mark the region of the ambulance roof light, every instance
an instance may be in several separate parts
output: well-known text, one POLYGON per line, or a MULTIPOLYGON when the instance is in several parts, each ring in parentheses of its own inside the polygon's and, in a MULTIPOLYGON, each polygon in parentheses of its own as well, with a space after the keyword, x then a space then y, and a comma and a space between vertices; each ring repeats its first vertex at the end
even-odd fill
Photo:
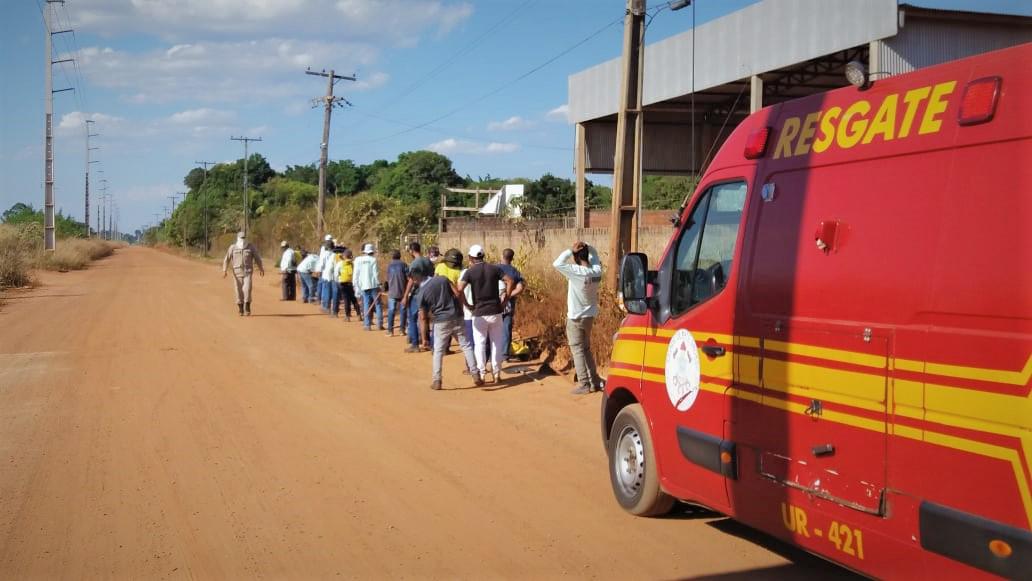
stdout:
POLYGON ((968 83, 965 88, 958 113, 958 124, 964 126, 973 125, 992 121, 1000 94, 1001 76, 991 76, 973 80, 968 83))
POLYGON ((744 150, 744 157, 747 159, 756 159, 761 157, 765 154, 767 143, 771 128, 765 126, 752 131, 747 138, 744 150))

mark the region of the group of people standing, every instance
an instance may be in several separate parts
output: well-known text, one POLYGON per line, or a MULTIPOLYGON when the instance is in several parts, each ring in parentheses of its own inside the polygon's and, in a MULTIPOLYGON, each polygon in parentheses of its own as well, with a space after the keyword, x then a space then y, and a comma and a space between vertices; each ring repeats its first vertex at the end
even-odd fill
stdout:
MULTIPOLYGON (((436 246, 429 247, 425 256, 418 241, 408 244, 409 263, 402 260, 400 251, 394 250, 384 271, 386 280, 380 281, 381 270, 374 244, 364 244, 358 257, 328 234, 317 254, 295 249, 283 240, 280 261, 282 300, 297 300, 297 280, 301 283, 301 302, 319 304, 325 314, 350 321, 353 314, 359 317, 366 331, 377 330, 395 337, 395 319, 397 314, 399 335, 407 337, 406 353, 433 351, 431 389, 441 390, 443 359, 455 342, 465 358, 466 370, 476 386, 501 383, 502 363, 509 359, 517 299, 526 289, 526 282, 513 263, 515 251, 504 249, 497 265, 486 261, 484 248, 474 243, 465 255, 455 247, 442 254, 436 246), (387 312, 384 326, 383 302, 387 312)), ((566 329, 579 383, 573 394, 585 394, 600 390, 602 385, 591 352, 590 339, 593 322, 598 313, 598 289, 601 279, 601 264, 595 249, 580 241, 558 256, 552 266, 568 280, 566 329)), ((264 268, 257 250, 241 232, 227 253, 223 266, 224 274, 232 263, 240 315, 250 315, 250 279, 255 264, 264 277, 264 268)))

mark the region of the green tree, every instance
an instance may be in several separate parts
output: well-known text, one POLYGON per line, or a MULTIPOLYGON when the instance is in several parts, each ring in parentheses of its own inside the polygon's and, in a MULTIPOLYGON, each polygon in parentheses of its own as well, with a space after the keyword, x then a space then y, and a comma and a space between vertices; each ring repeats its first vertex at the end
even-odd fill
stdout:
POLYGON ((296 165, 292 166, 288 165, 283 173, 283 177, 295 181, 314 185, 318 185, 318 169, 314 163, 306 165, 296 165))
POLYGON ((656 210, 665 209, 678 209, 683 201, 694 189, 695 179, 691 177, 679 176, 665 176, 647 175, 643 177, 642 192, 642 208, 656 210))
POLYGON ((373 190, 386 196, 409 202, 425 202, 429 204, 435 216, 439 205, 439 195, 443 187, 463 185, 464 181, 454 170, 450 159, 436 152, 422 150, 400 154, 397 163, 385 170, 375 184, 373 190))

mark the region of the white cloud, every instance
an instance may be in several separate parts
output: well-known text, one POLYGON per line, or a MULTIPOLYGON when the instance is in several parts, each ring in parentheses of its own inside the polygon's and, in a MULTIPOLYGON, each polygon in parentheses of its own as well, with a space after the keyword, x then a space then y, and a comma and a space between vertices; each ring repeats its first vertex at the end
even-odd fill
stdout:
POLYGON ((569 123, 569 104, 563 104, 550 110, 545 115, 546 119, 553 121, 560 121, 569 123))
POLYGON ((212 109, 208 108, 199 108, 177 112, 168 117, 168 122, 177 125, 189 125, 193 126, 218 124, 225 125, 234 121, 237 114, 233 111, 212 109))
POLYGON ((426 149, 443 154, 492 154, 511 153, 516 151, 521 147, 516 143, 494 142, 489 143, 451 138, 450 138, 427 145, 426 149))
POLYGON ((490 131, 505 131, 525 129, 531 127, 533 123, 519 116, 512 116, 505 120, 501 121, 495 121, 488 123, 487 128, 490 131))
MULTIPOLYGON (((319 68, 330 61, 347 72, 369 68, 377 59, 378 51, 375 47, 359 43, 339 42, 301 41, 277 38, 267 38, 262 40, 225 42, 199 42, 139 53, 93 47, 82 49, 79 63, 91 82, 102 87, 122 92, 122 100, 135 104, 147 104, 183 101, 207 103, 245 101, 249 102, 278 101, 301 98, 306 100, 322 91, 323 87, 303 74, 306 67, 319 68)), ((345 90, 363 90, 385 83, 388 77, 385 73, 372 72, 364 84, 351 83, 345 90)))
POLYGON ((379 43, 414 44, 424 33, 443 35, 470 18, 473 11, 471 2, 447 0, 79 0, 69 10, 75 29, 104 36, 115 36, 130 31, 139 34, 153 34, 169 39, 198 35, 211 36, 265 37, 270 36, 341 38, 379 43))
POLYGON ((106 127, 113 127, 122 125, 125 120, 120 117, 99 113, 86 113, 78 111, 74 111, 63 115, 55 129, 55 133, 61 135, 72 135, 76 133, 85 131, 85 121, 89 119, 106 127))

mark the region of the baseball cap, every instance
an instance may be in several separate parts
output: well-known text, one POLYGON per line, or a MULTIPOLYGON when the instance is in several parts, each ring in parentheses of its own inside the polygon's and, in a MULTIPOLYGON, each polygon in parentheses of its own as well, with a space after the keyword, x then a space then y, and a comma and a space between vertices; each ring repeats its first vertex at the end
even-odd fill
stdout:
POLYGON ((484 250, 482 246, 478 244, 474 244, 469 248, 469 252, 468 254, 470 257, 479 258, 483 257, 484 254, 484 250))
POLYGON ((326 234, 324 238, 325 241, 332 241, 333 239, 332 235, 330 234, 326 234))
POLYGON ((281 247, 287 247, 288 245, 287 240, 286 242, 285 240, 281 242, 281 247))
POLYGON ((238 240, 239 239, 243 239, 246 238, 246 235, 244 231, 239 231, 237 235, 238 240))
POLYGON ((371 254, 375 253, 375 250, 373 244, 369 243, 368 243, 364 245, 363 249, 363 253, 369 255, 367 254, 371 254))

